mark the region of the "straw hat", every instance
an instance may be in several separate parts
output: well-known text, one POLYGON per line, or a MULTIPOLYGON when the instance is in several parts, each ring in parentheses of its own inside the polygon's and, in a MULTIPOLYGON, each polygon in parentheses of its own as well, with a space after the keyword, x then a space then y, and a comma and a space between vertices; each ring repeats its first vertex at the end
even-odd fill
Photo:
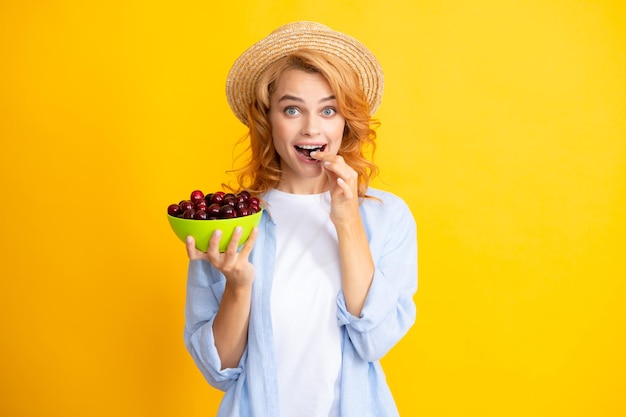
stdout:
POLYGON ((254 87, 262 72, 273 62, 299 49, 307 49, 325 52, 343 60, 355 70, 368 100, 371 114, 375 113, 381 102, 383 89, 383 75, 381 67, 377 59, 362 43, 347 35, 333 30, 324 25, 315 22, 302 21, 291 23, 278 28, 269 35, 248 48, 234 63, 228 75, 226 85, 226 94, 229 105, 237 118, 247 126, 247 110, 254 97, 254 87))

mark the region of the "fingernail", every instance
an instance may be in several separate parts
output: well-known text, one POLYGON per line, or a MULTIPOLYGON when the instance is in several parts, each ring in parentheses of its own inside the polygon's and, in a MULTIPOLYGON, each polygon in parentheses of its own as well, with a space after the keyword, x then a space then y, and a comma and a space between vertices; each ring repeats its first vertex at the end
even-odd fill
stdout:
POLYGON ((311 153, 310 151, 310 156, 313 157, 317 154, 317 151, 312 151, 311 153))
POLYGON ((218 229, 214 231, 213 234, 215 236, 220 236, 222 235, 222 231, 219 229, 218 229))

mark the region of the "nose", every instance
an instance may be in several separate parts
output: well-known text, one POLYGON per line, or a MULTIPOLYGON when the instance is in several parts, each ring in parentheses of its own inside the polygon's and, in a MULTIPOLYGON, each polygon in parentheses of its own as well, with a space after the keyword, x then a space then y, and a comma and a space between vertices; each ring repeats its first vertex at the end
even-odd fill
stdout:
POLYGON ((302 118, 302 128, 301 132, 303 136, 313 137, 320 133, 320 126, 318 118, 314 115, 309 115, 302 118))

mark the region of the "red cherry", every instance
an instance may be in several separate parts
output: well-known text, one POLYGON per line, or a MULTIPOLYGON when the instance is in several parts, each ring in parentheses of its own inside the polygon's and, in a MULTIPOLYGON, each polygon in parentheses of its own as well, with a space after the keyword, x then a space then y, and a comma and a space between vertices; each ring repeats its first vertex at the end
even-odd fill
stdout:
POLYGON ((184 211, 182 217, 185 219, 193 219, 195 214, 195 209, 192 208, 184 211))
POLYGON ((226 195, 224 198, 222 205, 223 204, 227 204, 233 207, 236 207, 237 201, 236 197, 233 195, 226 195))
POLYGON ((194 215, 194 219, 199 220, 207 220, 209 216, 205 210, 201 209, 202 210, 197 210, 194 215))
POLYGON ((179 204, 182 211, 185 212, 186 210, 193 209, 195 208, 195 204, 189 200, 184 200, 179 203, 179 204))
POLYGON ((237 210, 238 217, 242 217, 247 216, 252 214, 249 208, 244 206, 244 207, 241 208, 237 210))
POLYGON ((241 197, 246 201, 251 197, 250 193, 248 191, 242 190, 238 195, 238 197, 241 197))
POLYGON ((207 208, 208 215, 210 216, 219 217, 220 213, 221 205, 214 203, 207 208))
POLYGON ((248 204, 251 205, 261 206, 260 205, 260 200, 258 198, 254 197, 250 197, 248 200, 248 204))
POLYGON ((237 217, 237 213, 234 207, 229 205, 226 205, 221 207, 220 212, 220 217, 224 219, 233 218, 237 217))
POLYGON ((183 212, 180 207, 179 204, 170 204, 168 207, 168 215, 176 217, 177 217, 183 214, 181 213, 183 212))
POLYGON ((200 200, 204 199, 204 193, 200 190, 195 190, 191 192, 190 196, 190 200, 195 203, 196 202, 200 200))
POLYGON ((208 206, 208 203, 203 199, 196 201, 195 206, 196 210, 206 210, 208 206))
POLYGON ((214 193, 211 198, 211 202, 214 203, 218 204, 222 204, 222 203, 224 199, 224 192, 219 191, 215 193, 214 193))

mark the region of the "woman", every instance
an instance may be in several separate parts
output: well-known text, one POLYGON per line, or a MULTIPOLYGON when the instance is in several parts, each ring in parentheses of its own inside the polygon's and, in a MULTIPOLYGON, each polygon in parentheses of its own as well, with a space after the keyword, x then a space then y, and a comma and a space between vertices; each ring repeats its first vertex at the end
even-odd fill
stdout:
POLYGON ((380 104, 383 81, 378 61, 362 44, 350 37, 313 22, 298 22, 283 26, 247 50, 234 64, 227 79, 227 98, 236 116, 249 127, 251 160, 239 173, 240 186, 262 197, 266 209, 258 227, 238 252, 240 232, 235 232, 225 253, 217 252, 222 233, 213 234, 206 253, 196 249, 192 237, 186 241, 189 259, 185 343, 200 370, 211 385, 225 391, 218 416, 310 417, 315 416, 398 416, 397 410, 378 360, 405 335, 416 317, 412 298, 417 286, 415 223, 406 204, 395 195, 368 187, 377 167, 365 158, 362 151, 375 143, 371 116, 380 104))

